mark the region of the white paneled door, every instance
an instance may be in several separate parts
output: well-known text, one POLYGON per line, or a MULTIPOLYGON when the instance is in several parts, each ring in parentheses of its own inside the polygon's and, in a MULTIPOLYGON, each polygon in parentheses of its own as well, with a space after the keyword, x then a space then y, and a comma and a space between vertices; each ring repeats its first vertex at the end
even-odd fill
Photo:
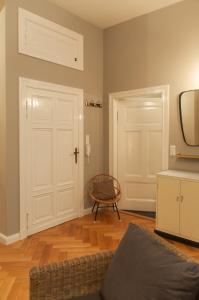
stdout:
POLYGON ((122 186, 123 195, 120 207, 124 209, 153 211, 155 210, 156 186, 156 173, 163 169, 163 105, 162 98, 133 98, 135 99, 119 101, 118 108, 118 177, 122 186))
POLYGON ((22 165, 21 175, 23 179, 21 188, 22 192, 21 196, 26 199, 21 199, 23 206, 21 212, 25 212, 26 220, 21 224, 26 225, 27 235, 32 234, 71 219, 78 217, 80 213, 81 199, 80 193, 81 189, 82 175, 81 169, 83 156, 79 153, 82 149, 81 142, 81 135, 80 124, 82 117, 82 91, 80 90, 29 80, 21 79, 21 99, 22 103, 21 116, 21 160, 25 159, 22 165))

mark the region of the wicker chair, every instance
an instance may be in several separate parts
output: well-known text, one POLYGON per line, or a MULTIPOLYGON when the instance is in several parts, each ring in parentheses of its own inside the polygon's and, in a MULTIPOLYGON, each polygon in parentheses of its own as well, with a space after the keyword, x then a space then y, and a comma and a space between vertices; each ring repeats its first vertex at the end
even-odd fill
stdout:
POLYGON ((101 285, 104 279, 105 274, 112 259, 114 254, 115 253, 111 251, 105 252, 78 258, 68 261, 53 264, 41 267, 37 267, 33 268, 30 272, 30 300, 63 300, 72 299, 75 297, 91 294, 96 292, 100 290, 101 285))
POLYGON ((101 175, 97 175, 90 180, 88 187, 88 193, 90 197, 94 203, 93 206, 92 211, 93 213, 96 206, 95 217, 95 222, 97 218, 98 211, 100 208, 111 207, 112 207, 114 212, 116 210, 118 217, 119 221, 121 219, 120 216, 117 205, 117 203, 121 198, 121 190, 120 185, 117 179, 110 175, 104 174, 99 174, 101 175))
MULTIPOLYGON (((30 300, 63 300, 72 299, 75 297, 82 296, 94 293, 99 292, 107 270, 114 255, 114 251, 107 251, 96 254, 78 258, 68 261, 56 263, 50 265, 32 268, 30 272, 30 300)), ((169 249, 186 261, 192 261, 194 260, 184 254, 169 243, 156 235, 147 231, 149 235, 169 249)), ((196 300, 199 300, 199 292, 196 298, 196 300)))

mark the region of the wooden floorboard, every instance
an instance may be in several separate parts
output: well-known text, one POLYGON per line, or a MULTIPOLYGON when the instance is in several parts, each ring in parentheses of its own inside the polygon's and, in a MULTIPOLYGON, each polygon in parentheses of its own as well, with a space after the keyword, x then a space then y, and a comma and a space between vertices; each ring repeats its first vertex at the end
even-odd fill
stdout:
MULTIPOLYGON (((128 213, 121 213, 122 221, 119 222, 116 215, 109 211, 100 211, 97 222, 93 223, 93 217, 90 215, 71 221, 34 235, 22 241, 17 242, 9 246, 0 245, 0 300, 25 300, 29 299, 29 284, 28 280, 30 268, 34 266, 40 266, 51 263, 71 259, 77 257, 94 253, 105 250, 110 250, 115 249, 125 232, 130 222, 141 225, 152 231, 154 230, 155 222, 153 219, 132 215, 128 213)), ((189 255, 199 260, 199 249, 175 242, 171 242, 176 246, 189 255)))

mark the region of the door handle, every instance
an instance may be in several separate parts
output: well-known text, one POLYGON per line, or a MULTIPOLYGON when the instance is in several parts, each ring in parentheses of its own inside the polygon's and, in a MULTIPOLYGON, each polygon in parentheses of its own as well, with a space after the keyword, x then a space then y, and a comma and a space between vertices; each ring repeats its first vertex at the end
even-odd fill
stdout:
POLYGON ((75 157, 75 161, 76 165, 78 161, 78 156, 79 152, 76 146, 74 153, 75 157))

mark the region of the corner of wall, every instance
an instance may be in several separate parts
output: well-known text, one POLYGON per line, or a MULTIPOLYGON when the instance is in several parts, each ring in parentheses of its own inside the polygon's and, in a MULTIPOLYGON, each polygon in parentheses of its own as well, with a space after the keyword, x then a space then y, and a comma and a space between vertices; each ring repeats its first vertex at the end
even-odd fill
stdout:
POLYGON ((0 51, 0 151, 1 153, 0 158, 0 234, 6 234, 6 10, 5 1, 0 1, 0 46, 1 44, 0 51))

